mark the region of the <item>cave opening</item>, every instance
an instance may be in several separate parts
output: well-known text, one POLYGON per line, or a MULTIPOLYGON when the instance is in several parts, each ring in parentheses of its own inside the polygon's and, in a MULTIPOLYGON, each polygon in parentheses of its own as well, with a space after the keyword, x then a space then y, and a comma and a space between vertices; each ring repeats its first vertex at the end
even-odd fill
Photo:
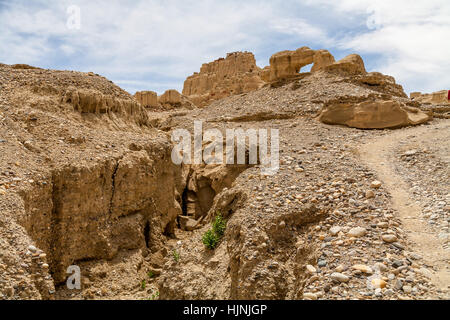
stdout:
POLYGON ((186 187, 183 191, 181 203, 182 210, 182 214, 183 216, 187 216, 188 214, 188 188, 186 187))
POLYGON ((145 226, 144 227, 144 233, 145 243, 147 248, 150 248, 150 223, 147 219, 145 226))

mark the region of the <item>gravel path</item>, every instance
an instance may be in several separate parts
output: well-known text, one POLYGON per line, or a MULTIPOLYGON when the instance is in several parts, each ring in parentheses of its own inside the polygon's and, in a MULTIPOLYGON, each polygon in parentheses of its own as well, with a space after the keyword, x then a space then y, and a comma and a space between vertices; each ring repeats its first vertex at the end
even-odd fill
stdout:
POLYGON ((425 264, 435 271, 430 277, 433 284, 443 292, 447 291, 450 286, 450 272, 449 268, 450 252, 447 245, 448 240, 448 208, 445 201, 449 193, 449 175, 448 156, 450 148, 450 125, 448 121, 439 121, 430 126, 424 126, 395 131, 391 134, 374 139, 361 148, 361 155, 368 165, 375 170, 392 197, 393 206, 402 222, 404 230, 408 236, 411 250, 423 257, 425 264), (424 211, 429 208, 430 198, 442 208, 440 218, 447 234, 436 228, 425 220, 424 211), (412 162, 400 160, 422 152, 418 150, 424 150, 422 158, 406 168, 403 162, 412 162), (441 192, 430 195, 430 187, 441 192), (441 168, 442 170, 437 180, 435 172, 441 168), (425 187, 420 193, 420 186, 425 187), (415 146, 421 149, 410 149, 415 146), (432 184, 426 182, 433 180, 432 184), (439 136, 435 133, 439 130, 439 136))

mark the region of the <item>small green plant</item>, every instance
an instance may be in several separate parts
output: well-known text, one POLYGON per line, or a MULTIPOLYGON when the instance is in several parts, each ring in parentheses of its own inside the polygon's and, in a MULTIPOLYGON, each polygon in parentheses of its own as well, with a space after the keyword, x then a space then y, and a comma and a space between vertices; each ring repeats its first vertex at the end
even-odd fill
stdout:
POLYGON ((150 279, 154 277, 155 276, 153 272, 151 271, 150 270, 147 274, 150 279))
POLYGON ((159 298, 159 291, 156 291, 156 292, 152 294, 152 296, 148 299, 151 300, 157 300, 155 299, 159 298))
POLYGON ((219 212, 212 223, 212 228, 206 232, 203 236, 202 241, 206 248, 213 250, 216 248, 219 243, 225 232, 226 226, 226 221, 219 212))
POLYGON ((205 246, 209 249, 211 250, 215 249, 220 239, 214 232, 212 229, 209 229, 203 236, 202 241, 205 246))
POLYGON ((212 227, 213 232, 220 238, 224 235, 226 227, 226 220, 224 219, 223 218, 221 214, 219 213, 213 222, 212 227))
POLYGON ((146 280, 142 280, 141 283, 141 289, 144 290, 146 289, 146 280))
POLYGON ((173 257, 176 262, 178 262, 180 259, 180 255, 175 249, 173 252, 173 257))

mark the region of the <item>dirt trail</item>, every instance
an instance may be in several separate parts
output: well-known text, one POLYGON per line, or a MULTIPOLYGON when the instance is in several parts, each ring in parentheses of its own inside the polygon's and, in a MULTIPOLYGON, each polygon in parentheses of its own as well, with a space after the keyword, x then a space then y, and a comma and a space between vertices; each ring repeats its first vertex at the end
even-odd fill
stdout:
POLYGON ((407 141, 413 136, 422 147, 435 146, 437 138, 442 144, 437 154, 441 158, 448 157, 447 150, 450 139, 450 127, 449 122, 442 122, 429 126, 424 126, 395 131, 385 136, 371 140, 360 148, 361 158, 375 171, 385 187, 391 194, 393 205, 403 223, 402 227, 408 236, 410 244, 409 250, 423 257, 425 264, 432 267, 434 271, 431 280, 434 285, 445 292, 450 286, 450 273, 449 266, 450 252, 445 250, 437 235, 421 217, 422 207, 415 201, 408 185, 399 173, 395 169, 395 153, 402 141, 407 141))

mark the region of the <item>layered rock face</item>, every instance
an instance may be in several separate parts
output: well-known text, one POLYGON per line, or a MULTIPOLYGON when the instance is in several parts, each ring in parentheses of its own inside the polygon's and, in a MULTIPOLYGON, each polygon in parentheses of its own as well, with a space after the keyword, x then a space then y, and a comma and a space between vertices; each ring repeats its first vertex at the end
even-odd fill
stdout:
POLYGON ((24 199, 27 216, 23 223, 38 247, 47 253, 51 271, 56 284, 65 280, 67 266, 89 260, 113 259, 120 251, 149 248, 157 249, 161 244, 161 238, 164 233, 169 234, 173 231, 177 216, 181 214, 181 205, 175 200, 181 189, 181 170, 171 163, 169 145, 161 140, 147 145, 143 150, 126 153, 118 158, 107 159, 84 166, 76 164, 54 171, 51 180, 45 186, 36 188, 25 194, 24 199))
POLYGON ((19 105, 29 105, 34 108, 41 111, 58 113, 62 111, 66 112, 75 111, 85 118, 93 119, 101 118, 103 125, 110 125, 127 127, 131 123, 141 126, 149 125, 149 119, 146 111, 132 96, 102 77, 93 73, 45 70, 25 65, 15 65, 2 68, 16 76, 13 91, 6 90, 4 94, 9 94, 11 103, 19 105))
POLYGON ((426 104, 434 104, 439 105, 437 104, 446 105, 450 105, 449 92, 448 90, 442 90, 440 91, 428 94, 423 94, 420 92, 415 92, 411 93, 410 97, 415 101, 426 104))
MULTIPOLYGON (((83 279, 93 279, 97 276, 89 271, 92 266, 99 268, 111 262, 112 268, 126 256, 128 262, 116 271, 121 274, 114 281, 137 276, 138 266, 145 265, 144 256, 158 252, 164 247, 166 236, 172 234, 177 223, 177 217, 182 214, 181 198, 186 182, 182 177, 182 169, 172 163, 170 138, 144 121, 147 111, 128 94, 103 77, 84 73, 27 68, 15 69, 9 66, 0 66, 0 97, 1 121, 0 136, 8 141, 1 140, 2 148, 0 159, 2 169, 15 163, 14 178, 0 175, 0 239, 7 235, 15 238, 14 242, 0 240, 0 294, 4 294, 4 286, 12 287, 9 296, 54 299, 57 291, 64 290, 65 286, 57 287, 67 279, 66 268, 75 264, 81 268, 83 279), (5 261, 3 252, 10 253, 5 261), (8 274, 3 269, 3 265, 8 266, 8 274)), ((99 281, 103 282, 112 273, 100 273, 99 281)))
POLYGON ((409 107, 400 102, 391 100, 385 101, 376 99, 358 102, 352 101, 332 101, 325 105, 319 116, 319 120, 328 124, 338 124, 361 129, 371 129, 394 128, 424 123, 430 120, 430 116, 426 114, 418 109, 409 107))
POLYGON ((210 63, 204 64, 201 68, 200 73, 196 73, 185 80, 183 91, 183 95, 187 96, 193 103, 199 106, 205 106, 213 101, 221 99, 231 95, 239 94, 252 91, 260 88, 264 83, 259 76, 260 68, 256 67, 256 62, 253 54, 248 52, 237 52, 227 54, 226 59, 222 58, 210 63))
POLYGON ((82 113, 104 114, 111 113, 116 113, 135 118, 139 124, 146 124, 148 120, 148 117, 144 109, 137 103, 131 99, 122 99, 103 94, 97 90, 89 89, 77 89, 73 87, 67 90, 61 98, 61 102, 72 105, 75 111, 82 113))
POLYGON ((135 98, 142 106, 147 107, 157 107, 158 105, 158 97, 156 92, 150 91, 142 91, 140 92, 136 92, 135 97, 135 98))

